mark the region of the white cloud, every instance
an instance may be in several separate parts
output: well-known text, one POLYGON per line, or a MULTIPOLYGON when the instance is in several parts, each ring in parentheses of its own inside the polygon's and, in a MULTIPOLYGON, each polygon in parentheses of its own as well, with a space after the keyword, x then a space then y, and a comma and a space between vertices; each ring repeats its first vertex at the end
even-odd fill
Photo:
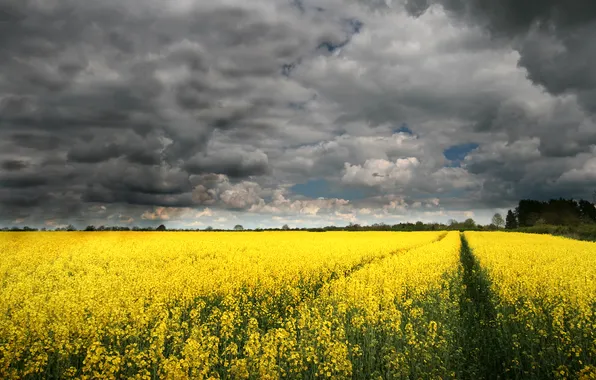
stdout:
POLYGON ((147 210, 141 214, 141 219, 153 221, 159 221, 178 220, 192 215, 193 210, 189 208, 163 207, 156 207, 151 210, 147 210))
POLYGON ((382 159, 367 159, 363 165, 352 165, 349 163, 345 163, 344 172, 342 179, 342 183, 353 185, 374 186, 378 186, 382 188, 388 188, 407 185, 412 178, 414 170, 421 164, 416 157, 410 157, 406 158, 400 158, 393 162, 382 159))
POLYGON ((260 187, 257 183, 245 181, 231 186, 220 194, 220 199, 225 205, 233 208, 242 209, 248 208, 262 200, 259 195, 260 187))
POLYGON ((564 183, 585 184, 590 184, 588 183, 596 184, 596 157, 588 159, 580 168, 574 168, 562 174, 558 180, 558 182, 564 183))
POLYGON ((289 213, 307 215, 317 215, 322 210, 326 212, 345 208, 349 205, 349 201, 347 200, 335 198, 303 199, 290 200, 286 198, 285 194, 287 190, 282 188, 274 191, 273 193, 271 202, 267 203, 263 200, 249 209, 250 212, 271 213, 289 213))
POLYGON ((195 216, 196 218, 211 217, 215 214, 214 213, 210 208, 205 208, 205 209, 196 213, 195 216))

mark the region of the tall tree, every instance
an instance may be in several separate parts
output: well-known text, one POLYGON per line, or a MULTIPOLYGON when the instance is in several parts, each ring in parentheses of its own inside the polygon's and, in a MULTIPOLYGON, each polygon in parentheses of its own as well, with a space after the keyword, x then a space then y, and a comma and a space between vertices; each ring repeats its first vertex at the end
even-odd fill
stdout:
POLYGON ((239 224, 234 226, 234 230, 235 230, 239 231, 244 230, 243 226, 239 224))
POLYGON ((566 199, 560 198, 558 199, 552 199, 547 202, 544 202, 542 208, 540 218, 544 220, 547 224, 558 225, 574 225, 580 223, 581 214, 578 202, 572 199, 566 199))
POLYGON ((528 199, 524 199, 519 201, 518 207, 516 207, 515 211, 515 215, 517 219, 517 226, 522 227, 533 226, 538 219, 539 219, 544 207, 544 203, 540 201, 528 199))
POLYGON ((463 223, 463 227, 467 229, 475 228, 476 226, 476 222, 471 218, 467 218, 463 223))
POLYGON ((592 223, 596 222, 596 206, 588 201, 584 200, 580 200, 578 206, 579 206, 580 216, 581 220, 585 223, 592 223))
POLYGON ((512 210, 508 210, 508 212, 506 216, 505 228, 508 229, 516 229, 518 226, 517 220, 515 215, 512 210))
POLYGON ((496 212, 492 218, 492 222, 497 228, 501 228, 505 223, 501 214, 496 212))

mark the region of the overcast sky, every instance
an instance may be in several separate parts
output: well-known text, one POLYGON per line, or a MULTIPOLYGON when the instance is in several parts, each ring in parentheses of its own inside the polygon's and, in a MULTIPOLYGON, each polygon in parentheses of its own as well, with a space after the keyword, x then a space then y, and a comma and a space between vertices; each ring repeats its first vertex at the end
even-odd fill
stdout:
POLYGON ((172 227, 282 226, 307 226, 386 223, 474 218, 486 224, 494 212, 513 207, 520 198, 574 197, 590 199, 596 184, 596 3, 590 0, 407 0, 96 0, 0 0, 0 224, 51 227, 72 223, 79 225, 165 225, 172 227))

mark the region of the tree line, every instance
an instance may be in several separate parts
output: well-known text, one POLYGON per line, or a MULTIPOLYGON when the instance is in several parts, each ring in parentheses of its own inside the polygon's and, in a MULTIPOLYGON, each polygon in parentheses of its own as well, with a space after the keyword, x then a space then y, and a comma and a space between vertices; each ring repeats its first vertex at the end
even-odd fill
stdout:
POLYGON ((517 207, 513 210, 508 210, 505 225, 505 229, 513 229, 546 225, 557 226, 569 226, 574 227, 585 224, 596 224, 596 206, 592 203, 582 199, 578 200, 558 198, 545 201, 541 201, 529 199, 520 200, 517 207))
POLYGON ((156 228, 152 227, 124 226, 97 226, 90 225, 83 229, 78 229, 73 225, 58 227, 53 229, 24 227, 7 227, 0 229, 0 231, 82 231, 90 232, 101 231, 205 231, 209 232, 228 231, 251 231, 255 232, 270 231, 304 231, 315 232, 338 231, 430 231, 453 230, 494 230, 500 227, 494 224, 484 225, 477 224, 471 217, 463 221, 451 220, 447 223, 424 223, 420 221, 413 223, 409 222, 396 224, 376 223, 369 225, 365 225, 354 223, 350 223, 345 226, 340 226, 332 225, 314 228, 310 227, 292 228, 287 224, 280 227, 248 229, 239 224, 235 225, 232 230, 228 229, 220 229, 209 226, 202 229, 198 229, 178 228, 174 229, 168 228, 163 224, 156 228))

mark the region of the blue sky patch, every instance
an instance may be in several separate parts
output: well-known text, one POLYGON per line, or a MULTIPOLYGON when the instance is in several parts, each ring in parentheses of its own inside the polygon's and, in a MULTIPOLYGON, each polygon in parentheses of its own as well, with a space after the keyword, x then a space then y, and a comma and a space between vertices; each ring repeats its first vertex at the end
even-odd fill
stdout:
POLYGON ((444 155, 447 160, 459 162, 465 159, 465 158, 470 152, 479 147, 479 145, 475 143, 467 143, 465 144, 461 144, 452 146, 444 150, 444 155))
POLYGON ((350 34, 357 34, 361 32, 362 28, 365 25, 359 20, 354 18, 350 18, 345 20, 346 23, 350 34))
POLYGON ((327 52, 332 53, 338 49, 342 48, 344 46, 348 43, 348 40, 342 42, 337 44, 327 41, 322 42, 317 48, 317 50, 322 49, 327 50, 327 52))
POLYGON ((328 53, 332 53, 339 49, 343 48, 345 46, 350 43, 353 36, 360 33, 364 25, 361 21, 355 18, 349 18, 342 20, 342 22, 347 30, 346 31, 347 35, 344 41, 338 43, 334 43, 329 41, 323 41, 317 48, 317 50, 322 49, 326 49, 328 53))
POLYGON ((281 70, 282 75, 289 77, 292 72, 301 62, 301 58, 300 58, 295 62, 294 62, 287 64, 283 64, 281 70))
POLYGON ((414 135, 413 131, 412 131, 406 123, 404 123, 398 128, 393 129, 393 133, 404 133, 410 135, 414 135))

